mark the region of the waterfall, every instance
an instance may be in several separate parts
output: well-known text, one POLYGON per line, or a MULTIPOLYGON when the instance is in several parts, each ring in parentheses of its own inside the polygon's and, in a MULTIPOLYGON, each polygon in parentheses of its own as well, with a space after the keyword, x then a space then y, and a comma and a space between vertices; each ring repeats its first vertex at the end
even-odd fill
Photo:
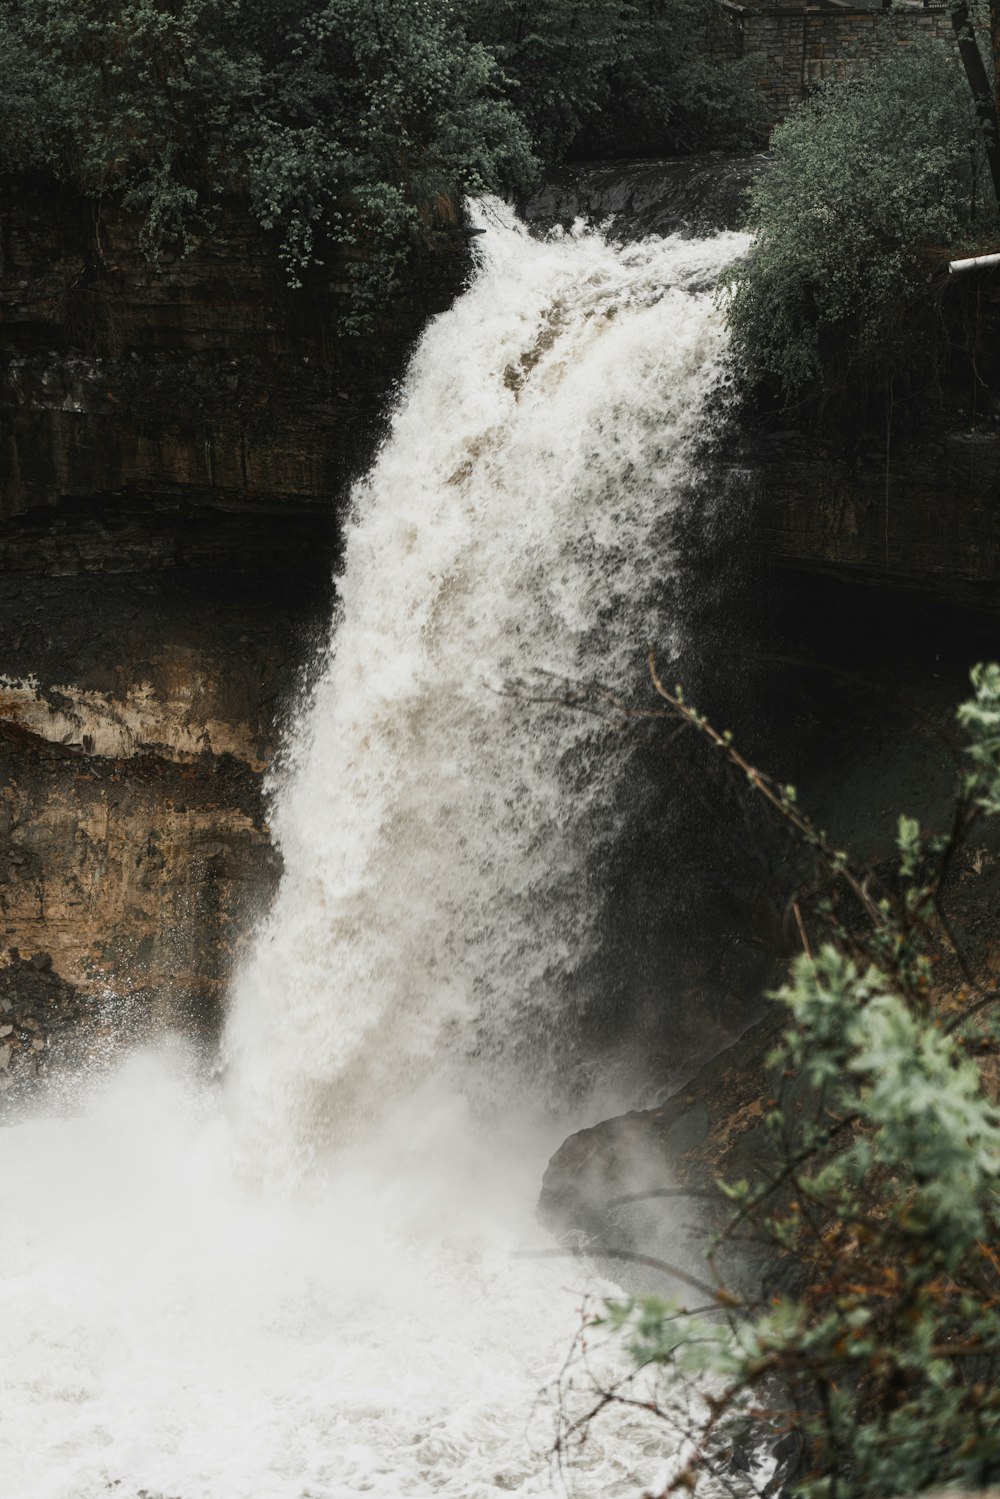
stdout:
MULTIPOLYGON (((514 1259, 513 1248, 545 1242, 530 1215, 545 1158, 580 1099, 574 1017, 586 999, 585 965, 601 939, 602 875, 629 792, 627 741, 561 703, 563 681, 602 680, 627 693, 641 689, 647 645, 677 646, 668 595, 674 515, 690 496, 707 399, 725 386, 725 333, 713 286, 746 239, 650 240, 623 248, 592 231, 532 239, 498 203, 481 203, 479 263, 468 292, 424 334, 379 457, 352 497, 332 636, 273 782, 273 828, 285 865, 279 893, 234 982, 221 1091, 194 1082, 180 1047, 137 1055, 66 1116, 30 1119, 8 1131, 0 1257, 5 1392, 0 1426, 0 1488, 33 1499, 342 1499, 362 1493, 463 1498, 553 1494, 551 1400, 542 1399, 577 1328, 585 1267, 514 1259)), ((623 1409, 596 1434, 578 1460, 578 1493, 633 1496, 671 1461, 655 1422, 623 1409)))
POLYGON ((591 951, 599 927, 601 850, 613 838, 623 775, 621 739, 564 706, 530 700, 559 695, 561 680, 642 683, 648 645, 674 645, 675 622, 660 607, 672 560, 671 520, 688 493, 706 398, 723 380, 723 329, 709 284, 744 241, 734 234, 707 241, 649 240, 622 250, 593 233, 534 240, 501 207, 492 202, 477 209, 487 226, 477 280, 454 309, 430 327, 413 362, 384 450, 354 495, 339 588, 340 613, 318 685, 297 729, 273 824, 287 867, 276 905, 237 988, 228 1040, 240 1109, 267 1132, 267 1150, 314 1154, 321 1140, 349 1138, 428 1073, 452 1072, 451 1089, 491 1090, 507 1110, 529 1064, 535 1093, 549 1092, 545 1072, 572 1047, 575 978, 591 951), (466 1066, 465 1058, 486 1052, 491 1064, 466 1066))

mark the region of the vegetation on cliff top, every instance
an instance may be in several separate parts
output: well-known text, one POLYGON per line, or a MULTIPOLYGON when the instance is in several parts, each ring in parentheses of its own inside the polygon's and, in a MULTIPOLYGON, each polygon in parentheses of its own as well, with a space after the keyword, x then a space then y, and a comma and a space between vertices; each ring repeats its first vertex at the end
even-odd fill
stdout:
POLYGON ((204 226, 222 195, 243 195, 265 228, 275 231, 290 284, 337 249, 346 250, 356 324, 392 289, 414 239, 431 237, 454 217, 454 201, 466 191, 527 189, 543 163, 568 154, 600 126, 605 146, 625 137, 631 150, 731 144, 760 127, 753 87, 737 65, 707 61, 705 53, 721 19, 712 0, 342 0, 9 0, 0 10, 0 171, 41 171, 96 198, 115 193, 141 217, 150 254, 204 226))
POLYGON ((670 154, 709 148, 734 149, 762 143, 767 136, 764 105, 750 72, 740 63, 724 60, 730 20, 714 0, 535 0, 466 0, 469 35, 487 44, 509 80, 509 96, 528 126, 537 152, 545 164, 569 156, 670 154))
POLYGON ((949 253, 991 242, 1000 232, 985 139, 975 103, 957 55, 939 42, 923 40, 901 48, 890 34, 872 67, 821 87, 772 134, 772 169, 758 180, 751 193, 751 223, 758 233, 753 254, 735 271, 730 312, 735 355, 746 385, 774 382, 787 400, 815 390, 827 396, 882 394, 894 378, 903 387, 934 378, 938 344, 946 340, 935 290, 944 281, 949 253))

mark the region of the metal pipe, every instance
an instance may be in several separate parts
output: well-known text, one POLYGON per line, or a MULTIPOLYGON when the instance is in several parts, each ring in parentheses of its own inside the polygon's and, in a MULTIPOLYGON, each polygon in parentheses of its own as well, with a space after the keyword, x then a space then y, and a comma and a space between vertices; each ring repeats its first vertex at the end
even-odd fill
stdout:
POLYGON ((977 268, 991 267, 1000 265, 1000 252, 996 252, 985 255, 951 261, 948 267, 950 274, 962 272, 977 268))

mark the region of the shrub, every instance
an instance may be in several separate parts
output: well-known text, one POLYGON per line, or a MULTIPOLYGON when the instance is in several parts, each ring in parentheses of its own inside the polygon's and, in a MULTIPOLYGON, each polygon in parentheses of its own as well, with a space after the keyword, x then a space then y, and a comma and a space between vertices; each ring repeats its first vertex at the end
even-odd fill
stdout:
POLYGON ((991 1061, 1000 1049, 1000 996, 990 971, 978 969, 947 906, 944 881, 955 856, 981 821, 1000 812, 1000 667, 973 671, 974 695, 958 712, 971 743, 949 835, 926 835, 912 819, 900 817, 895 873, 857 872, 798 809, 792 788, 780 787, 750 765, 679 697, 664 693, 674 710, 708 737, 821 856, 831 884, 809 921, 825 920, 829 937, 813 952, 807 943, 776 999, 788 1015, 783 1037, 770 1062, 775 1089, 766 1117, 774 1151, 753 1182, 719 1183, 734 1209, 710 1259, 717 1266, 731 1243, 751 1239, 767 1248, 770 1291, 745 1295, 718 1284, 715 1309, 689 1314, 656 1298, 611 1302, 597 1321, 623 1335, 638 1366, 669 1370, 670 1381, 700 1380, 707 1414, 688 1463, 670 1488, 694 1488, 702 1474, 723 1471, 735 1445, 792 1437, 796 1454, 784 1473, 786 1490, 809 1499, 871 1499, 954 1483, 976 1488, 1000 1479, 1000 1118, 991 1061), (842 921, 832 891, 845 890, 851 919, 842 921))
POLYGON ((926 339, 928 248, 955 245, 975 237, 994 210, 981 206, 985 155, 971 95, 952 51, 930 40, 902 47, 889 40, 871 69, 823 86, 773 133, 773 166, 752 189, 751 220, 758 238, 750 258, 735 271, 730 311, 735 353, 745 382, 776 378, 789 397, 816 383, 828 390, 879 378, 913 358, 914 342, 926 339))

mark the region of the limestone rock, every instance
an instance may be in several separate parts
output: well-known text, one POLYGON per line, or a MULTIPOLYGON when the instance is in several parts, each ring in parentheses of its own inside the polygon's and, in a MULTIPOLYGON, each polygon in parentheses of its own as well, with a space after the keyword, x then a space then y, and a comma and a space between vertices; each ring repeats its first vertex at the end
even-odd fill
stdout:
POLYGON ((165 1024, 202 1036, 216 1033, 233 958, 270 896, 279 868, 266 821, 264 777, 277 752, 284 722, 328 628, 342 497, 380 436, 386 399, 429 312, 448 304, 465 271, 464 239, 440 253, 415 255, 409 284, 366 339, 343 339, 336 330, 343 308, 336 265, 297 298, 284 291, 273 244, 236 205, 228 205, 187 254, 152 265, 140 250, 137 224, 107 201, 96 220, 92 204, 37 182, 4 179, 0 201, 0 950, 17 953, 0 972, 0 1010, 7 1025, 5 1076, 49 1066, 50 1014, 24 1010, 43 974, 63 1000, 51 1014, 92 1037, 106 1021, 134 1035, 165 1024), (33 1042, 22 1044, 21 1013, 40 1026, 33 1042))

